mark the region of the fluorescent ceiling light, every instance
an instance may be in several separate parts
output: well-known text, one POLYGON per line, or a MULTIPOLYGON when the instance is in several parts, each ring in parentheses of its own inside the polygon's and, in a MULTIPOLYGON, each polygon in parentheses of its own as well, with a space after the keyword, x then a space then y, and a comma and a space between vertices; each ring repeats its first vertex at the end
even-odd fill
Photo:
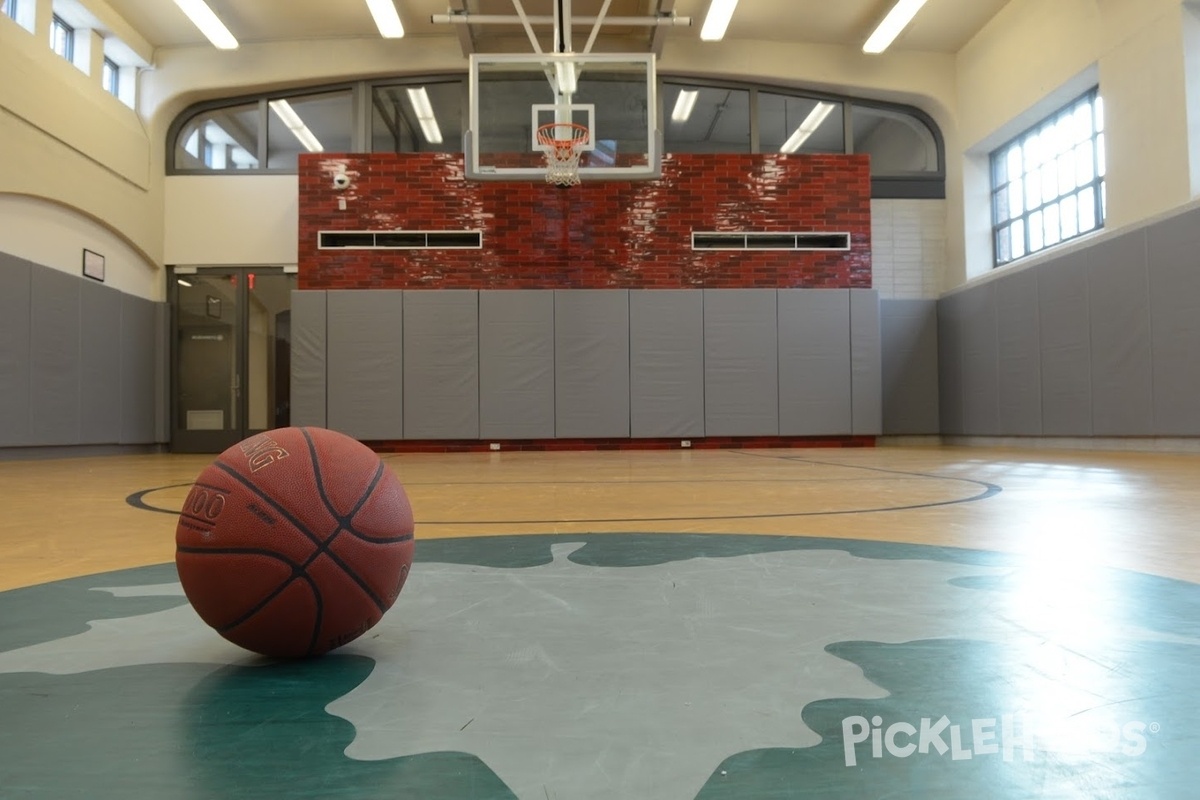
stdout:
POLYGON ((238 49, 239 43, 207 4, 202 0, 175 0, 176 5, 187 15, 192 22, 209 40, 216 47, 220 49, 238 49))
POLYGON ((268 102, 270 107, 309 152, 322 152, 324 149, 321 143, 309 129, 286 100, 281 99, 268 102))
POLYGON ((404 36, 405 31, 394 4, 392 0, 367 0, 367 4, 381 35, 385 38, 400 38, 404 36))
POLYGON ((793 153, 815 132, 836 106, 830 103, 819 102, 800 125, 780 148, 780 153, 793 153))
POLYGON ((737 4, 738 0, 711 0, 709 10, 701 30, 700 38, 705 41, 715 41, 723 38, 737 4))
POLYGON ((882 53, 909 24, 916 14, 926 2, 926 0, 898 0, 891 10, 880 23, 863 46, 863 52, 874 54, 882 53))
POLYGON ((419 87, 415 89, 409 88, 407 92, 426 141, 432 144, 440 144, 443 140, 441 132, 429 100, 425 87, 419 87))
POLYGON ((690 117, 698 97, 698 90, 682 90, 679 95, 671 115, 672 121, 679 122, 687 121, 690 117))

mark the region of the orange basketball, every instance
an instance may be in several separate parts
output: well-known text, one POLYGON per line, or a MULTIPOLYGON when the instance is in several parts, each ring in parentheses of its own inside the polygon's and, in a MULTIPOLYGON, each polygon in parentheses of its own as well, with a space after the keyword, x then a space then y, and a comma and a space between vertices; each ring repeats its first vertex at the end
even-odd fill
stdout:
POLYGON ((176 528, 176 565, 185 594, 200 617, 226 639, 248 650, 274 657, 315 656, 346 644, 373 627, 396 600, 408 576, 414 553, 414 522, 409 500, 399 480, 374 452, 351 437, 325 429, 289 427, 258 434, 226 450, 200 474, 187 497, 176 528))

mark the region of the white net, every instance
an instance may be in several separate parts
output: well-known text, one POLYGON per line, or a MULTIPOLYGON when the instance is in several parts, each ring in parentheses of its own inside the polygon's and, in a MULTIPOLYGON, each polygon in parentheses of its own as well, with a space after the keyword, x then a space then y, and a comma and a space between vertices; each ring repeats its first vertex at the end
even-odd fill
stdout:
POLYGON ((580 183, 579 169, 583 146, 587 145, 590 135, 589 129, 585 126, 568 123, 550 123, 538 129, 538 140, 543 146, 545 154, 546 172, 545 178, 547 183, 563 186, 574 186, 580 183))

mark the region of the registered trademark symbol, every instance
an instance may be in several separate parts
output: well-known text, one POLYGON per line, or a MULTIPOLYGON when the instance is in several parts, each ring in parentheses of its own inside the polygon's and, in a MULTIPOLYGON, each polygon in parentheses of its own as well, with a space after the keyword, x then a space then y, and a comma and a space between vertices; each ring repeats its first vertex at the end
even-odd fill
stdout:
POLYGON ((1157 734, 1161 729, 1161 725, 1156 722, 1152 722, 1148 727, 1149 732, 1153 734, 1157 734))

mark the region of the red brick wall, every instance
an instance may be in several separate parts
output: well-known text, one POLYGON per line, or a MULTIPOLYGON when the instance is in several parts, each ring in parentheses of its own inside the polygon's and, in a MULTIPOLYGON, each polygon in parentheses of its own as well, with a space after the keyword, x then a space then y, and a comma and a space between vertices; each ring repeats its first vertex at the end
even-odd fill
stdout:
POLYGON ((465 180, 461 154, 390 154, 348 155, 310 154, 300 157, 299 284, 302 289, 441 288, 702 288, 779 287, 870 288, 871 282, 869 157, 853 155, 791 155, 683 154, 664 156, 662 178, 651 181, 597 181, 566 189, 535 181, 484 182, 465 180), (483 250, 317 250, 319 230, 395 230, 483 230, 483 250), (849 252, 692 251, 692 231, 850 231, 852 248, 849 252), (343 166, 354 182, 343 192, 332 188, 332 174, 343 166))

